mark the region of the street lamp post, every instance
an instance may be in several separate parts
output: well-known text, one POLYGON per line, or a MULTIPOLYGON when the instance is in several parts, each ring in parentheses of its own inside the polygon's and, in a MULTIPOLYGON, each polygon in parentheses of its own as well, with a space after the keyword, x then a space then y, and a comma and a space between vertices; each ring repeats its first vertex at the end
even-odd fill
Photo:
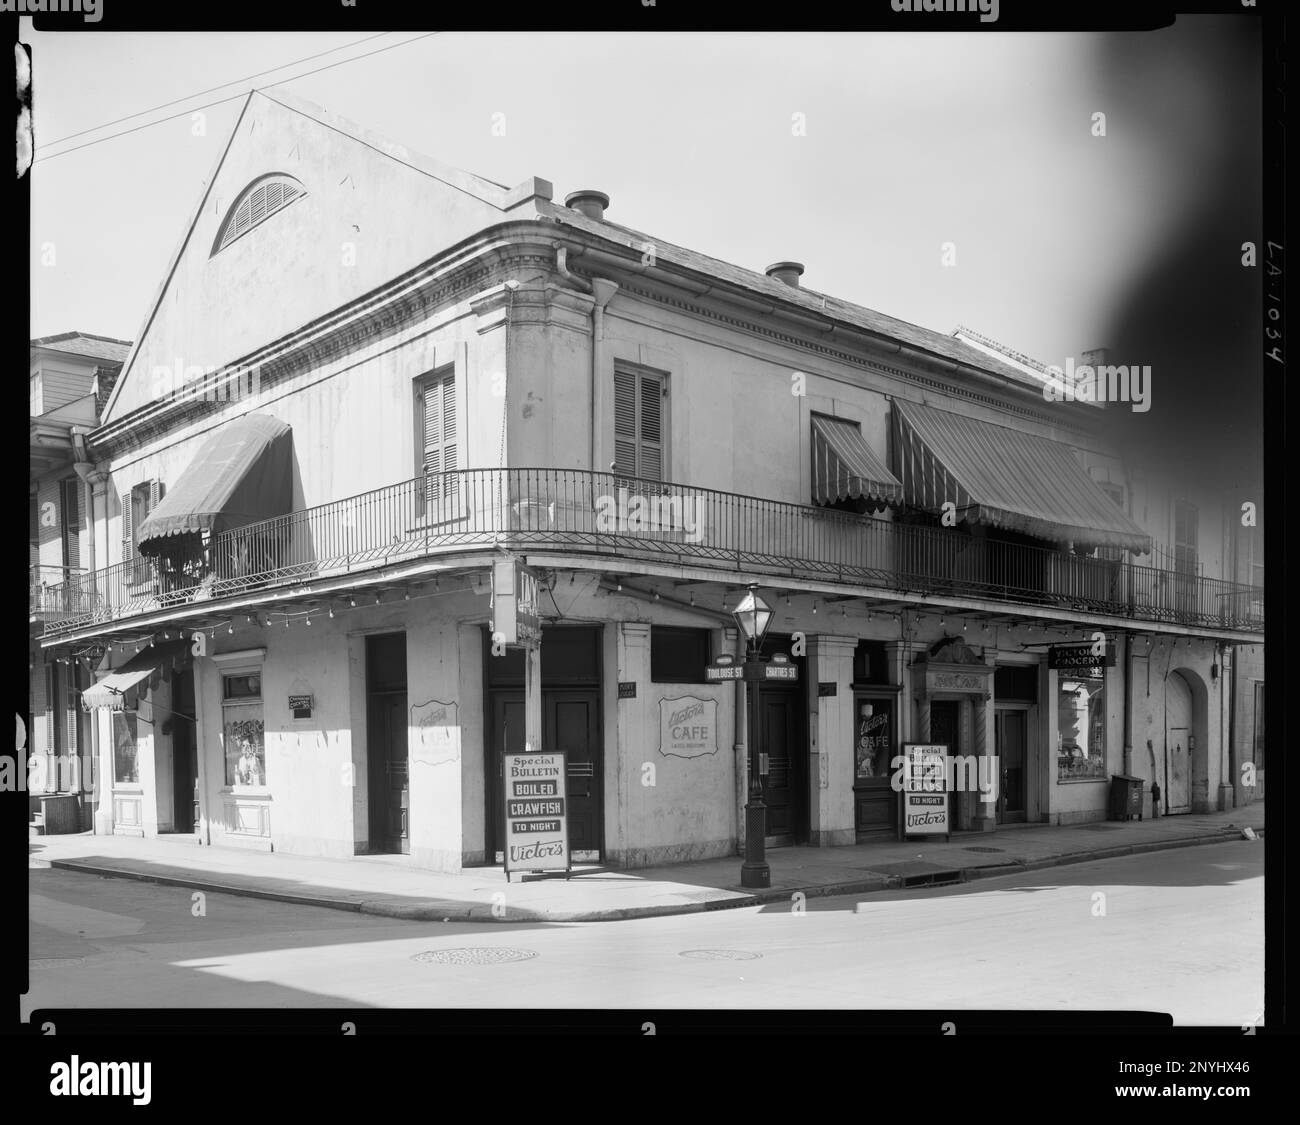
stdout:
MULTIPOLYGON (((741 871, 741 885, 747 888, 766 888, 770 886, 770 868, 765 857, 766 809, 764 801, 758 750, 759 706, 759 682, 747 675, 746 684, 748 711, 747 734, 749 783, 748 801, 745 807, 746 838, 745 843, 745 857, 741 871)), ((747 642, 746 668, 760 664, 761 643, 774 614, 752 586, 732 614, 747 642)))

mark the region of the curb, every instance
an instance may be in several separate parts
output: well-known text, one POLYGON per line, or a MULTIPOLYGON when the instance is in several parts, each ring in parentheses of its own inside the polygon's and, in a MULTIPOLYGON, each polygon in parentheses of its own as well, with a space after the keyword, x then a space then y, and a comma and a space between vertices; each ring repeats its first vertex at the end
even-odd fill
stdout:
MULTIPOLYGON (((492 906, 477 904, 468 908, 462 903, 439 905, 435 902, 405 904, 378 899, 332 898, 232 885, 195 877, 164 875, 83 862, 75 859, 50 859, 45 866, 108 878, 118 878, 242 897, 339 910, 409 921, 491 923, 592 922, 641 919, 790 903, 798 893, 809 899, 901 889, 901 875, 883 876, 822 885, 755 892, 722 892, 723 896, 696 902, 590 910, 543 910, 509 909, 504 916, 494 915, 492 906)), ((1202 836, 1124 845, 1083 852, 1065 853, 1030 861, 1018 860, 961 869, 961 883, 1098 860, 1242 840, 1239 828, 1202 836)), ((1255 829, 1257 838, 1263 839, 1264 829, 1255 829)))

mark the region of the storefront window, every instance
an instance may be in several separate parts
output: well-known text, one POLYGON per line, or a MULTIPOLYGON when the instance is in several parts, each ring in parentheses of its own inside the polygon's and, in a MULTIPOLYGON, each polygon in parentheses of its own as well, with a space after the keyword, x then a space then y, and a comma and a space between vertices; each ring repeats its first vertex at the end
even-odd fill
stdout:
POLYGON ((260 676, 255 674, 224 676, 223 737, 227 786, 262 787, 266 785, 264 726, 260 693, 260 676))
POLYGON ((1060 676, 1058 691, 1058 780, 1106 777, 1105 731, 1106 714, 1104 679, 1102 675, 1084 677, 1073 673, 1060 676))
POLYGON ((856 779, 888 778, 891 774, 893 700, 888 698, 868 699, 858 697, 856 701, 855 736, 856 779))
POLYGON ((114 752, 114 781, 120 784, 138 784, 137 718, 135 714, 123 711, 114 711, 112 717, 114 752))

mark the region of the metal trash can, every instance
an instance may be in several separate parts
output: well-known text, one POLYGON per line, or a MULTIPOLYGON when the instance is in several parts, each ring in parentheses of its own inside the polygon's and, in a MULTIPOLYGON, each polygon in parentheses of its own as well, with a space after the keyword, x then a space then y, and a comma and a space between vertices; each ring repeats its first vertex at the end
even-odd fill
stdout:
POLYGON ((1144 779, 1123 775, 1112 775, 1109 805, 1109 820, 1128 820, 1135 816, 1142 820, 1144 779))

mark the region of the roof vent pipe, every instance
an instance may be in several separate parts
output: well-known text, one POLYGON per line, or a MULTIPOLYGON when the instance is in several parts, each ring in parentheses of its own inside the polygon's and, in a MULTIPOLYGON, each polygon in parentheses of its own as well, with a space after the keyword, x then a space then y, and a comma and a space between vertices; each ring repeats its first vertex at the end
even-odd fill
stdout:
POLYGON ((767 276, 795 288, 799 288, 799 279, 804 271, 804 264, 792 261, 783 261, 769 265, 765 271, 767 276))
POLYGON ((594 189, 584 189, 567 194, 565 198, 565 206, 577 211, 586 217, 598 221, 604 219, 604 211, 609 205, 609 195, 594 189))

